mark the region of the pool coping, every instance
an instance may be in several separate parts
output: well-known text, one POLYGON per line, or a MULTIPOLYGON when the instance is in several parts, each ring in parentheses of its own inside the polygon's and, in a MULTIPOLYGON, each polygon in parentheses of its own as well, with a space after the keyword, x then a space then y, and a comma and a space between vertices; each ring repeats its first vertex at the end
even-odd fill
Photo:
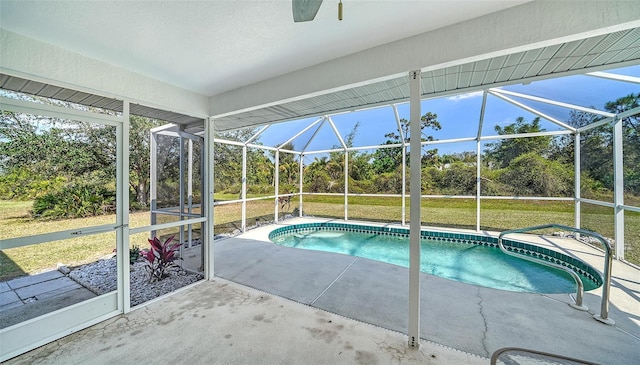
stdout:
MULTIPOLYGON (((584 276, 597 285, 592 290, 600 288, 604 281, 603 276, 592 266, 578 258, 570 256, 558 251, 515 239, 503 239, 503 244, 507 250, 527 256, 564 266, 584 276)), ((307 223, 300 223, 276 228, 269 233, 268 238, 272 243, 275 238, 293 232, 305 232, 317 230, 336 230, 348 232, 371 233, 390 236, 409 238, 410 230, 404 227, 380 226, 360 223, 340 222, 311 222, 307 223)), ((421 229, 421 239, 428 239, 450 243, 479 245, 498 249, 498 238, 488 234, 481 235, 468 233, 447 232, 428 229, 421 229)))

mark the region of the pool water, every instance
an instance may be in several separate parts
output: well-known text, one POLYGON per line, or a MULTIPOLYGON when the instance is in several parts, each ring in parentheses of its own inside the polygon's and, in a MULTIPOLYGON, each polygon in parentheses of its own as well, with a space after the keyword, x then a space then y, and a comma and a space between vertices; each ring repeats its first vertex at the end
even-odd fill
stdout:
MULTIPOLYGON (((571 276, 566 272, 505 254, 497 248, 478 245, 447 242, 422 238, 421 243, 421 271, 430 274, 449 279, 485 287, 518 292, 555 293, 575 293, 576 285, 571 276)), ((384 262, 405 267, 409 266, 409 238, 392 236, 371 233, 320 230, 308 232, 293 232, 273 238, 274 243, 288 247, 331 252, 350 255, 384 262)), ((581 275, 585 291, 597 288, 597 284, 581 275)))

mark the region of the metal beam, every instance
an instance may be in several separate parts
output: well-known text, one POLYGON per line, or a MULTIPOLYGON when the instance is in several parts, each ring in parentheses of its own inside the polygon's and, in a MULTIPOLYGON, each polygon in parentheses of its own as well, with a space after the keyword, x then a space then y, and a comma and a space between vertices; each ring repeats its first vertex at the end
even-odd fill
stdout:
POLYGON ((340 143, 342 147, 346 150, 348 147, 344 141, 344 140, 340 134, 339 133, 331 117, 327 117, 327 119, 331 127, 340 143))
POLYGON ((420 127, 421 107, 420 93, 421 91, 421 71, 411 71, 409 75, 410 81, 410 121, 410 233, 409 278, 409 304, 408 343, 409 347, 418 348, 420 343, 420 262, 421 203, 421 131, 420 127))
POLYGON ((326 121, 326 117, 325 119, 324 116, 322 122, 320 126, 318 126, 311 137, 307 142, 303 148, 301 149, 301 153, 304 153, 313 140, 320 130, 326 121))
POLYGON ((581 160, 580 132, 577 132, 574 136, 574 199, 574 227, 580 229, 581 227, 581 173, 581 169, 580 158, 581 160))
POLYGON ((298 216, 301 217, 303 216, 303 195, 302 197, 303 189, 303 181, 304 163, 303 158, 304 160, 304 155, 301 153, 299 156, 299 203, 298 216))
POLYGON ((481 211, 481 139, 485 113, 486 109, 486 103, 488 94, 484 90, 480 113, 477 136, 476 145, 476 151, 477 155, 476 160, 476 180, 477 178, 476 185, 476 231, 479 232, 480 231, 481 211))
POLYGON ((264 131, 270 127, 270 125, 266 125, 263 127, 255 134, 246 141, 245 140, 245 145, 246 145, 252 142, 260 136, 264 131))
POLYGON ((619 81, 634 83, 640 84, 640 77, 638 77, 623 75, 615 74, 607 72, 591 72, 586 74, 586 75, 596 77, 619 81))
POLYGON ((625 242, 624 217, 624 209, 620 207, 624 204, 624 183, 623 160, 623 120, 616 118, 614 122, 613 131, 613 161, 614 183, 614 227, 615 249, 615 257, 618 259, 624 259, 625 242))
POLYGON ((280 145, 281 146, 283 146, 291 142, 310 129, 317 124, 323 120, 324 120, 324 117, 321 117, 315 121, 305 128, 280 145))
POLYGON ((122 124, 116 127, 116 152, 116 223, 117 227, 116 234, 117 259, 118 283, 117 281, 118 293, 118 309, 123 313, 130 312, 130 269, 128 264, 129 256, 129 241, 130 237, 129 226, 129 153, 130 105, 128 101, 123 101, 122 124))
POLYGON ((489 93, 495 96, 512 104, 532 113, 557 125, 568 130, 573 131, 577 129, 552 117, 548 115, 526 105, 510 98, 497 92, 490 90, 488 90, 489 93))
POLYGON ((278 148, 275 152, 274 173, 275 198, 274 211, 274 222, 278 223, 278 216, 279 204, 278 200, 279 196, 279 159, 280 151, 278 148))
POLYGON ((502 89, 490 89, 492 92, 519 97, 525 99, 536 101, 552 105, 570 109, 577 110, 607 117, 611 117, 615 116, 615 114, 591 108, 584 107, 573 104, 565 103, 544 98, 529 95, 510 91, 502 89))
POLYGON ((245 145, 242 150, 242 167, 241 190, 241 201, 242 199, 241 208, 241 231, 246 232, 246 208, 247 203, 246 199, 247 187, 247 146, 245 145))
MULTIPOLYGON (((402 185, 401 200, 402 198, 401 207, 402 213, 401 224, 404 226, 406 223, 406 148, 403 142, 402 151, 402 185)), ((402 141, 405 141, 404 134, 400 126, 401 125, 400 120, 399 114, 397 109, 397 105, 393 104, 392 107, 400 136, 402 141)))
POLYGON ((206 218, 204 230, 204 238, 203 242, 205 254, 205 277, 209 280, 213 280, 215 276, 214 273, 214 209, 214 140, 215 134, 214 121, 211 117, 205 125, 205 137, 204 146, 206 153, 206 161, 203 173, 206 177, 203 198, 204 209, 206 218))

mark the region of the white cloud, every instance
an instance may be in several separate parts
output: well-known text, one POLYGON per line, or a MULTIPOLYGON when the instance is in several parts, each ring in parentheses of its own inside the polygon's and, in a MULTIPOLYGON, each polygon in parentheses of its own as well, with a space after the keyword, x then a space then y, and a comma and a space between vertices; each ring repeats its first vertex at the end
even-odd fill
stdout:
POLYGON ((483 92, 484 91, 478 91, 474 92, 456 95, 447 98, 447 100, 453 101, 455 102, 466 99, 482 96, 483 92))

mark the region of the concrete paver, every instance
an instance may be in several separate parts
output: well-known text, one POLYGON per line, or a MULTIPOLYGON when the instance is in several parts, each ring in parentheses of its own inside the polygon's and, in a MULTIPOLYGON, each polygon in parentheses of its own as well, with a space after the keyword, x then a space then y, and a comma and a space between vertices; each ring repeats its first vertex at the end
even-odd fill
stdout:
POLYGON ((15 292, 11 291, 6 291, 8 292, 4 292, 0 293, 0 307, 4 307, 5 305, 9 305, 16 302, 21 302, 20 298, 18 296, 15 292))
POLYGON ((95 294, 58 271, 53 271, 18 278, 1 283, 0 288, 9 289, 0 293, 0 329, 8 327, 22 322, 94 297, 95 294))
POLYGON ((52 291, 65 288, 69 290, 80 288, 83 287, 70 278, 62 276, 55 279, 41 282, 26 286, 21 287, 15 290, 16 294, 23 300, 28 298, 35 297, 41 294, 52 291))
POLYGON ((0 293, 3 293, 9 291, 13 290, 8 286, 9 285, 5 282, 0 282, 0 293))
POLYGON ((95 294, 82 287, 69 290, 61 290, 53 295, 44 295, 34 301, 11 308, 4 308, 0 314, 0 329, 8 327, 19 323, 69 306, 96 296, 95 294))
POLYGON ((63 277, 63 274, 56 270, 52 270, 47 272, 35 275, 32 275, 21 277, 7 281, 8 286, 12 289, 16 289, 24 287, 41 283, 47 281, 52 280, 63 277))

